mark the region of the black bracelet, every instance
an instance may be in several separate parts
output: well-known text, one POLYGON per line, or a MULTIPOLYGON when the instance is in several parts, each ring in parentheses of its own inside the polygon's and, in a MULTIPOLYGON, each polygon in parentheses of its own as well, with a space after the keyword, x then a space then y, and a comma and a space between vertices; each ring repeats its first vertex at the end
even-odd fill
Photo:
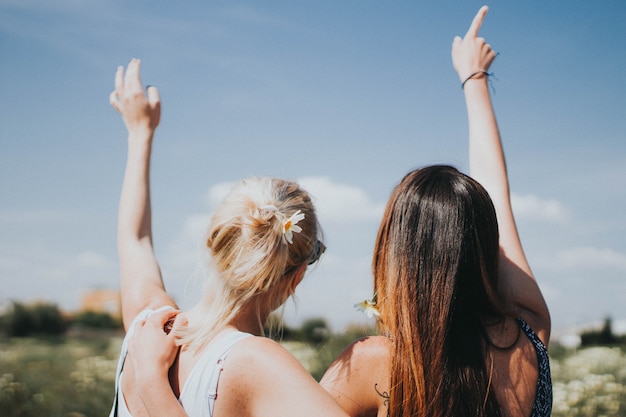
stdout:
POLYGON ((483 74, 487 77, 491 76, 493 74, 486 71, 482 70, 473 73, 465 79, 462 84, 462 89, 464 89, 464 85, 470 80, 477 75, 482 74, 483 74))

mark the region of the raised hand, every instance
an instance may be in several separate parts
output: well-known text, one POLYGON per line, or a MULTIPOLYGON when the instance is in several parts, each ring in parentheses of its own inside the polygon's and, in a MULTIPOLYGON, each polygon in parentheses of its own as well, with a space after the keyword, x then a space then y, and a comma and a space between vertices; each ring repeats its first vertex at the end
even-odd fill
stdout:
POLYGON ((110 103, 121 115, 130 134, 137 133, 153 133, 159 123, 161 110, 160 101, 158 90, 154 87, 148 87, 146 93, 144 93, 140 77, 140 68, 141 62, 137 59, 132 59, 128 65, 125 73, 123 66, 118 67, 115 77, 115 89, 110 95, 110 103))
POLYGON ((483 6, 477 13, 464 37, 456 36, 453 41, 452 48, 452 57, 453 65, 459 76, 461 82, 465 82, 469 78, 478 78, 482 77, 486 78, 488 69, 495 58, 496 54, 486 42, 484 38, 479 37, 478 33, 488 11, 488 6, 483 6))

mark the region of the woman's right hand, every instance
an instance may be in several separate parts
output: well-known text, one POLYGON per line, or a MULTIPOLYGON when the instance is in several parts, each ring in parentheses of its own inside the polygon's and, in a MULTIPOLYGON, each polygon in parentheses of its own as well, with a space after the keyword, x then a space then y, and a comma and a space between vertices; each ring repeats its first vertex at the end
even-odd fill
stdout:
POLYGON ((168 371, 172 365, 177 355, 179 348, 176 343, 176 339, 173 333, 169 331, 172 325, 177 326, 185 325, 184 318, 178 310, 168 309, 163 311, 159 311, 152 314, 146 319, 136 323, 133 336, 130 338, 128 348, 129 358, 135 371, 136 377, 140 380, 144 377, 148 377, 153 376, 155 371, 159 377, 167 377, 168 371))
POLYGON ((148 133, 151 135, 159 124, 161 110, 159 93, 157 89, 151 86, 147 87, 146 93, 144 93, 140 77, 140 60, 133 58, 128 65, 125 73, 123 66, 118 67, 115 77, 115 89, 110 95, 110 103, 121 115, 128 130, 129 134, 138 133, 148 133))
POLYGON ((174 319, 174 327, 186 325, 186 320, 178 310, 168 309, 167 310, 154 312, 145 320, 137 322, 134 328, 134 333, 129 340, 128 355, 126 365, 132 368, 131 373, 135 378, 129 378, 129 383, 133 384, 133 391, 138 394, 140 400, 143 405, 144 415, 155 417, 163 416, 174 417, 189 417, 178 401, 169 379, 169 370, 176 358, 179 350, 173 332, 167 332, 168 324, 174 319))
POLYGON ((483 6, 477 13, 464 37, 456 36, 453 41, 452 48, 452 57, 453 65, 459 76, 462 83, 475 72, 487 71, 495 58, 496 54, 486 42, 484 38, 478 36, 478 32, 488 11, 488 6, 483 6))

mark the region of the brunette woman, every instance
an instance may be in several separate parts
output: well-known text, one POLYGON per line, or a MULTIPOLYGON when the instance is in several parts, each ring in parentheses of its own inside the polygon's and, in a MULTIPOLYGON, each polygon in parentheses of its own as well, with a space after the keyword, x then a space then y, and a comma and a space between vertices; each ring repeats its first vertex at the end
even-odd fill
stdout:
POLYGON ((546 347, 550 336, 550 315, 523 250, 512 212, 504 154, 489 91, 488 70, 496 54, 478 33, 488 9, 484 7, 478 12, 464 38, 456 37, 452 45, 452 60, 465 94, 469 123, 470 177, 449 166, 431 166, 409 172, 395 188, 387 205, 376 241, 373 259, 375 298, 370 308, 377 308, 381 336, 367 338, 356 342, 344 351, 326 373, 321 383, 351 416, 435 417, 488 416, 549 416, 552 402, 551 379, 546 347))

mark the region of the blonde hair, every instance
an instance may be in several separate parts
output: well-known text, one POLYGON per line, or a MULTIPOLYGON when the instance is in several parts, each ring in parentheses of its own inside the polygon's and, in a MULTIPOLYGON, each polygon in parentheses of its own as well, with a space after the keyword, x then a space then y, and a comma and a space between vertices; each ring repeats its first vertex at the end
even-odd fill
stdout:
POLYGON ((232 321, 249 302, 260 296, 270 312, 284 303, 291 294, 291 281, 297 268, 309 261, 315 249, 320 231, 314 207, 309 194, 293 182, 281 179, 250 177, 241 181, 234 187, 214 213, 207 231, 206 247, 212 272, 203 299, 189 314, 189 325, 176 333, 182 347, 200 349, 211 339, 220 328, 232 321), (284 224, 298 210, 305 216, 297 224, 303 230, 293 234, 292 243, 288 242, 284 232, 284 224))

